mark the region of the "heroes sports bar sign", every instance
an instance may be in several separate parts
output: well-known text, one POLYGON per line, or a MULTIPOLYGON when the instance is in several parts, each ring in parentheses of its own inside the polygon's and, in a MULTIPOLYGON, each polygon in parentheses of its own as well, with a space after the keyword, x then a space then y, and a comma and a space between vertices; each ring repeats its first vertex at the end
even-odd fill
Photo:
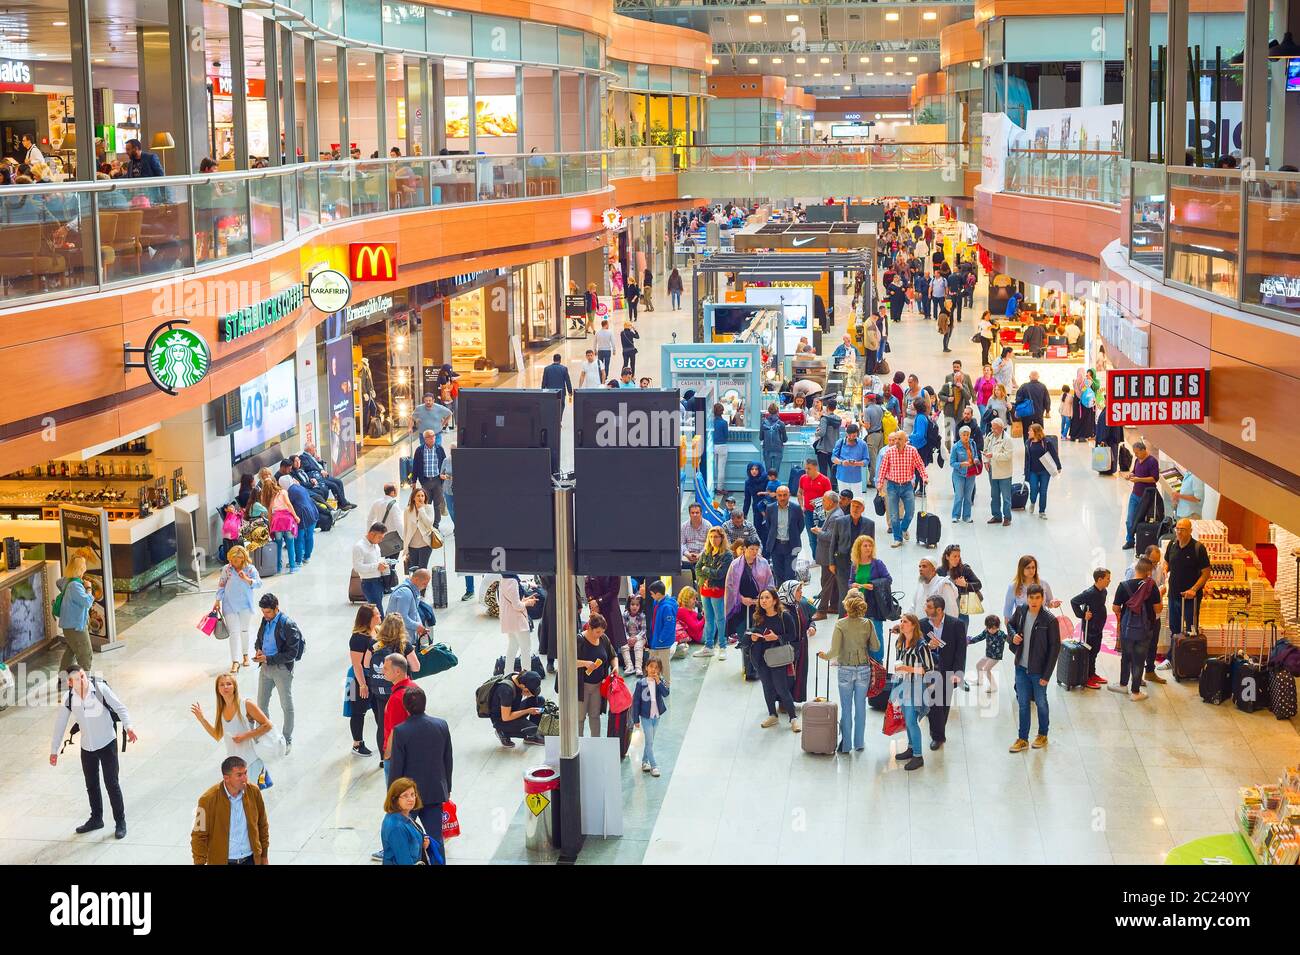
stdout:
POLYGON ((1116 426, 1193 424, 1204 422, 1208 412, 1208 369, 1150 369, 1122 370, 1110 369, 1107 378, 1107 400, 1106 411, 1109 424, 1116 426))

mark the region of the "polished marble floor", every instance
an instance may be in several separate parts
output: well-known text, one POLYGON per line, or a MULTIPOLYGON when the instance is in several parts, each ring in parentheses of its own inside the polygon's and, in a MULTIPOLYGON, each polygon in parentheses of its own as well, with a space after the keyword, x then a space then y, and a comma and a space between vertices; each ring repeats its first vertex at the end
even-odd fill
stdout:
MULTIPOLYGON (((997 668, 998 693, 964 693, 949 723, 949 744, 918 772, 903 773, 892 757, 902 738, 885 739, 873 713, 865 752, 841 757, 808 756, 788 729, 759 729, 764 704, 758 684, 743 683, 735 653, 725 661, 688 659, 674 664, 674 691, 659 739, 661 779, 639 773, 639 739, 623 768, 627 828, 622 840, 589 840, 582 862, 717 863, 771 862, 1158 863, 1172 846, 1198 836, 1230 830, 1238 785, 1274 778, 1300 755, 1296 723, 1204 704, 1191 684, 1152 687, 1149 700, 1135 704, 1113 693, 1050 688, 1051 744, 1045 751, 1007 754, 1016 730, 1009 658, 997 668)), ((76 756, 48 766, 53 707, 16 705, 0 714, 0 863, 185 863, 194 799, 218 777, 223 749, 207 737, 187 711, 193 701, 211 708, 213 679, 228 667, 225 646, 200 636, 194 625, 212 601, 209 593, 176 596, 128 628, 123 649, 102 657, 103 673, 129 706, 141 739, 122 759, 130 835, 119 843, 104 831, 80 838, 71 831, 87 814, 76 756)), ((345 597, 350 544, 362 533, 363 509, 317 539, 316 555, 304 572, 267 581, 308 637, 307 653, 295 672, 296 725, 293 754, 272 767, 276 785, 268 793, 273 863, 366 863, 377 845, 384 783, 376 761, 353 758, 340 702, 352 611, 345 597)), ((460 666, 425 683, 433 711, 450 722, 457 754, 453 794, 464 833, 448 845, 451 863, 549 861, 523 850, 521 773, 539 760, 533 748, 502 749, 473 710, 472 693, 504 646, 498 626, 476 602, 460 603, 461 580, 452 576, 452 606, 441 614, 437 635, 460 655, 460 666)), ((1010 528, 987 525, 987 490, 977 495, 975 524, 952 527, 946 518, 952 494, 948 471, 933 469, 932 505, 945 519, 944 542, 959 542, 996 605, 1021 553, 1034 553, 1059 597, 1084 589, 1097 562, 1119 571, 1128 563, 1119 526, 1128 485, 1092 474, 1083 445, 1068 445, 1064 474, 1051 485, 1050 520, 1020 517, 1010 528)), ((893 364, 938 385, 948 367, 933 326, 911 316, 893 332, 893 364)), ((658 378, 658 345, 688 335, 686 315, 661 304, 641 318, 642 360, 658 378)), ((365 506, 396 475, 396 458, 371 455, 348 493, 365 506)), ((919 546, 884 552, 897 582, 912 580, 919 546)), ((956 353, 971 363, 979 357, 964 324, 953 337, 956 353)), ((535 386, 548 351, 530 354, 520 383, 535 386)), ((559 346, 567 361, 577 362, 585 344, 573 340, 559 346)), ((255 694, 256 673, 246 669, 239 678, 242 692, 255 694)), ((1119 658, 1103 653, 1102 672, 1114 680, 1119 658)), ((813 649, 829 646, 830 625, 823 624, 813 649)), ((48 672, 54 656, 33 663, 48 672)))

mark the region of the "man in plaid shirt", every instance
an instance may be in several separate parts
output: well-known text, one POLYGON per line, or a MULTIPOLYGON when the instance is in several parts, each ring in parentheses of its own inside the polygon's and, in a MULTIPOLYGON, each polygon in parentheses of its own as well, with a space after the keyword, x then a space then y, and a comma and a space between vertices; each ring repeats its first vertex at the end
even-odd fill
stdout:
POLYGON ((891 547, 900 547, 914 515, 914 477, 919 480, 923 488, 929 480, 924 463, 917 450, 908 443, 906 436, 900 428, 889 436, 889 447, 883 452, 877 481, 884 488, 887 506, 886 512, 894 538, 891 547))

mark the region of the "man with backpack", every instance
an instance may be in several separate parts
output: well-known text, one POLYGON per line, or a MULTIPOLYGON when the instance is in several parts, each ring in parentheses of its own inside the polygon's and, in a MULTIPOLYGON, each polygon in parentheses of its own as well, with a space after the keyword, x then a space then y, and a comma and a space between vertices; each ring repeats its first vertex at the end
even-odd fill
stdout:
POLYGON ((864 469, 870 468, 871 456, 869 445, 860 439, 860 429, 856 423, 851 423, 833 448, 831 455, 831 462, 835 467, 836 489, 841 486, 852 489, 857 489, 863 486, 864 469))
POLYGON ((765 469, 770 470, 775 469, 779 475, 784 448, 788 438, 786 428, 780 417, 777 405, 772 403, 760 423, 760 434, 762 457, 765 469))
POLYGON ((497 677, 479 687, 476 697, 478 716, 489 719, 503 747, 511 748, 515 747, 514 738, 520 738, 528 745, 542 745, 544 740, 539 731, 538 724, 543 711, 544 701, 540 696, 541 676, 529 670, 497 677))
POLYGON ((837 476, 832 464, 832 453, 840 437, 842 420, 836 412, 838 402, 833 398, 823 401, 823 413, 817 424, 812 444, 817 457, 820 469, 831 479, 833 490, 838 490, 837 476))
POLYGON ((283 725, 286 756, 291 746, 294 718, 292 695, 293 664, 302 658, 305 647, 305 641, 297 624, 280 611, 278 599, 273 593, 265 593, 259 601, 262 617, 254 644, 255 650, 254 661, 261 665, 257 693, 258 705, 263 712, 268 712, 273 687, 277 692, 284 716, 283 725))
POLYGON ((1160 591, 1152 577, 1153 564, 1147 557, 1141 557, 1135 565, 1135 577, 1120 584, 1116 591, 1112 609, 1119 621, 1118 642, 1121 652, 1120 680, 1107 686, 1114 692, 1129 692, 1133 701, 1145 700, 1147 696, 1142 690, 1144 670, 1150 644, 1157 638, 1162 604, 1160 591))
POLYGON ((59 708, 51 744, 50 765, 57 766, 59 753, 65 746, 64 733, 70 721, 73 726, 67 740, 80 733, 81 762, 90 806, 90 817, 74 831, 83 834, 103 828, 103 804, 100 782, 101 769, 115 823, 115 839, 123 839, 127 831, 123 797, 119 782, 117 723, 122 722, 125 735, 121 745, 125 751, 126 742, 137 742, 129 713, 124 705, 103 680, 89 677, 80 666, 73 664, 67 668, 68 688, 63 706, 59 708))

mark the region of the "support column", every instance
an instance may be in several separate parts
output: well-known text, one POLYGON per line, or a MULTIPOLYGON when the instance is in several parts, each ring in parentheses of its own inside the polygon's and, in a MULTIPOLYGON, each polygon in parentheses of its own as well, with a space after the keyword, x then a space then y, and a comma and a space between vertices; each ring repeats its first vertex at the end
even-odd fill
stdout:
POLYGON ((316 44, 315 39, 308 38, 304 39, 305 123, 304 162, 316 162, 320 159, 319 110, 317 87, 318 79, 316 44))
POLYGON ((561 113, 562 93, 560 71, 555 69, 552 73, 552 104, 553 126, 553 148, 555 152, 559 153, 564 151, 562 135, 562 117, 561 113))
POLYGON ((515 75, 515 88, 517 127, 516 141, 517 139, 516 153, 527 153, 525 135, 525 107, 524 66, 516 66, 515 75))
POLYGON ((387 131, 387 78, 385 56, 382 52, 374 53, 375 90, 376 108, 376 146, 380 159, 386 158, 388 150, 387 131))
POLYGON ((1188 78, 1190 65, 1187 45, 1188 33, 1188 0, 1168 0, 1165 100, 1164 161, 1166 165, 1184 165, 1187 146, 1187 128, 1188 78))
MULTIPOLYGON (((1266 159, 1265 152, 1269 119, 1269 74, 1272 64, 1268 58, 1270 0, 1246 0, 1244 23, 1245 35, 1243 74, 1243 114, 1242 151, 1243 161, 1250 157, 1262 170, 1266 159)), ((1272 113, 1275 132, 1273 153, 1281 157, 1281 148, 1287 137, 1283 131, 1296 129, 1296 125, 1285 121, 1300 118, 1297 106, 1286 107, 1297 98, 1294 94, 1279 92, 1274 102, 1281 102, 1281 111, 1272 113)), ((1285 87, 1285 60, 1277 78, 1276 89, 1282 91, 1285 87)), ((1221 152, 1226 155, 1231 151, 1231 142, 1222 145, 1221 152)), ((1269 163, 1270 169, 1277 169, 1281 162, 1269 163)), ((1292 3, 1291 10, 1300 9, 1300 4, 1292 3)))
POLYGON ((280 76, 279 63, 278 24, 272 19, 266 17, 263 21, 263 42, 268 140, 268 165, 277 166, 281 164, 281 145, 280 76))
POLYGON ((285 142, 283 151, 284 163, 293 165, 297 160, 296 97, 295 70, 293 40, 295 36, 290 29, 284 28, 279 30, 281 38, 281 57, 280 70, 285 142))
MULTIPOLYGON (((76 146, 76 178, 83 181, 95 179, 96 163, 94 125, 94 108, 92 102, 90 26, 87 0, 69 0, 73 93, 76 146)), ((113 117, 105 117, 105 122, 111 122, 113 117)))
POLYGON ((470 155, 477 155, 476 91, 475 76, 475 62, 471 61, 466 64, 466 76, 468 128, 468 151, 470 155))
POLYGON ((234 148, 234 169, 243 170, 248 169, 249 155, 247 96, 247 72, 245 60, 245 36, 243 14, 241 8, 229 8, 228 13, 228 30, 230 41, 230 53, 232 116, 234 148))
POLYGON ((350 66, 347 47, 339 46, 336 50, 335 60, 337 71, 338 118, 340 155, 342 159, 350 159, 351 129, 350 125, 349 86, 350 66))
POLYGON ((441 61, 430 61, 430 79, 429 88, 431 107, 426 116, 430 126, 431 137, 429 141, 430 154, 439 155, 446 145, 446 127, 445 122, 446 104, 445 81, 445 64, 441 61))

